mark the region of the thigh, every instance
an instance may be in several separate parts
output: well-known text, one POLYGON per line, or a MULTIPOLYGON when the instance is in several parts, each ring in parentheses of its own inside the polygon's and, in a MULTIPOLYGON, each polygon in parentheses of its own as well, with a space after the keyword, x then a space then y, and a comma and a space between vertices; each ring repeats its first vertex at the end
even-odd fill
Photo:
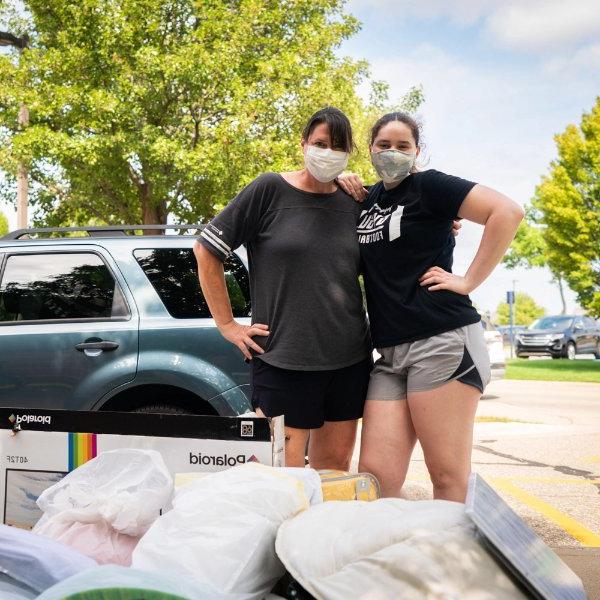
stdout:
POLYGON ((346 471, 350 469, 350 464, 356 440, 357 425, 358 421, 354 419, 343 421, 326 421, 321 428, 311 430, 310 434, 308 454, 310 467, 316 469, 334 469, 346 471))
POLYGON ((423 450, 428 469, 433 478, 438 474, 443 475, 447 474, 462 477, 468 476, 470 471, 474 418, 481 392, 477 388, 454 380, 433 390, 408 392, 408 404, 415 431, 423 450))
POLYGON ((372 473, 380 481, 383 497, 399 496, 405 478, 416 439, 416 435, 408 405, 406 400, 367 400, 365 408, 362 427, 359 471, 372 473))
POLYGON ((330 469, 349 470, 356 439, 357 421, 363 414, 365 400, 372 364, 371 356, 356 364, 329 372, 329 379, 325 395, 324 414, 325 422, 323 426, 311 431, 309 445, 309 462, 312 467, 318 469, 330 469))
POLYGON ((406 399, 406 377, 407 373, 403 362, 409 344, 403 344, 402 345, 383 348, 378 348, 381 357, 376 361, 371 373, 366 397, 367 401, 372 400, 397 400, 406 399))
POLYGON ((476 388, 482 393, 490 378, 490 368, 489 357, 482 327, 479 322, 411 343, 406 359, 408 368, 407 387, 408 393, 434 390, 452 381, 457 380, 476 388))
POLYGON ((274 367, 255 357, 252 361, 252 405, 255 410, 259 409, 268 417, 284 415, 285 426, 294 429, 308 430, 322 426, 325 419, 324 407, 326 389, 328 380, 325 372, 296 371, 274 367))
MULTIPOLYGON (((285 466, 292 467, 305 467, 305 451, 310 431, 307 429, 298 429, 285 426, 285 466)), ((265 417, 267 416, 260 408, 256 408, 256 412, 259 417, 265 417)))
POLYGON ((328 381, 324 399, 324 416, 325 422, 339 422, 356 420, 362 417, 371 372, 373 365, 371 356, 358 363, 344 368, 328 372, 328 381))

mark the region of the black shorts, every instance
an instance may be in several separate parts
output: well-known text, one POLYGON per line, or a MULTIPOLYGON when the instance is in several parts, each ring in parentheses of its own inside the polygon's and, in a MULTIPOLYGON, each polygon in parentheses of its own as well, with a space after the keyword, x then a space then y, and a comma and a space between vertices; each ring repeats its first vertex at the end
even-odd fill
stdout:
POLYGON ((342 421, 358 419, 362 417, 372 363, 370 355, 367 359, 353 365, 339 369, 322 371, 306 371, 282 369, 270 365, 256 357, 251 361, 252 383, 252 405, 254 409, 260 408, 265 415, 270 417, 285 415, 285 426, 301 429, 315 429, 321 427, 325 421, 342 421))

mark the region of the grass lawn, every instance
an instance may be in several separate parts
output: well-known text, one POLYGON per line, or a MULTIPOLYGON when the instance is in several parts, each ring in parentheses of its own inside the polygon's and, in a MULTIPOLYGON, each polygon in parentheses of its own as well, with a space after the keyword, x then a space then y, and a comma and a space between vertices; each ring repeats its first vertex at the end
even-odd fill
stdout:
POLYGON ((515 359, 507 361, 507 365, 505 379, 524 380, 562 381, 583 382, 595 382, 600 383, 600 360, 568 360, 564 359, 556 360, 538 360, 515 359))

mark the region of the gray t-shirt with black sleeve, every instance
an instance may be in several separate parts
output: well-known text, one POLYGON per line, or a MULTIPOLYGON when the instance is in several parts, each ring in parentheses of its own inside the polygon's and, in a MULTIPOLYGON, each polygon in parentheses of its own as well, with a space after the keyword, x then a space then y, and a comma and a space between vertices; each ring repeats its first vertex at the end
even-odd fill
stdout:
POLYGON ((252 307, 252 322, 268 324, 270 333, 268 337, 255 336, 254 340, 266 350, 260 358, 270 365, 284 369, 314 371, 338 369, 360 362, 370 354, 371 342, 358 279, 360 267, 360 254, 356 226, 362 208, 341 190, 326 194, 311 193, 295 188, 279 174, 267 173, 258 177, 239 193, 232 202, 203 229, 198 241, 222 261, 242 243, 248 250, 252 307))

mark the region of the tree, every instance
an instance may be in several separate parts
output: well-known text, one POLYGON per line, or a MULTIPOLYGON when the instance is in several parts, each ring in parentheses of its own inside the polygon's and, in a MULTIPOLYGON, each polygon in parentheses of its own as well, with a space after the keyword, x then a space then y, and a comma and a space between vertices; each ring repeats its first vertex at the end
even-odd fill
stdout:
MULTIPOLYGON (((538 318, 545 315, 545 309, 536 303, 532 297, 525 293, 517 292, 515 296, 514 315, 514 323, 520 325, 529 325, 538 318)), ((510 325, 509 312, 509 306, 506 302, 502 302, 497 306, 496 317, 496 323, 500 325, 510 325)))
MULTIPOLYGON (((170 213, 180 222, 199 222, 213 215, 256 175, 265 170, 281 171, 296 168, 300 162, 299 136, 303 125, 312 112, 328 104, 345 110, 361 136, 370 117, 387 102, 387 86, 373 81, 371 102, 364 102, 356 92, 359 83, 369 80, 367 63, 338 57, 334 50, 360 28, 357 19, 343 12, 344 0, 146 0, 28 0, 29 21, 21 27, 28 30, 31 46, 22 53, 20 61, 0 56, 0 167, 14 177, 19 160, 28 165, 32 184, 32 203, 37 209, 37 223, 50 225, 104 223, 165 223, 170 213), (30 126, 22 130, 15 127, 18 106, 23 103, 30 108, 30 126)), ((370 168, 367 152, 356 155, 349 168, 365 176, 370 168)), ((414 107, 422 101, 421 90, 413 90, 404 101, 414 107)))
POLYGON ((535 223, 534 214, 530 206, 526 211, 526 218, 520 225, 508 252, 503 259, 503 263, 510 269, 521 267, 529 268, 540 267, 548 267, 552 274, 552 279, 558 286, 562 304, 561 314, 565 314, 567 310, 563 284, 564 276, 548 255, 547 249, 542 229, 535 223))
POLYGON ((581 126, 569 125, 563 133, 555 136, 559 157, 551 163, 549 174, 543 177, 533 199, 534 221, 540 225, 545 247, 545 256, 553 271, 561 274, 571 288, 576 292, 579 303, 592 315, 600 318, 600 96, 590 113, 583 114, 581 126))
POLYGON ((7 234, 9 230, 9 225, 8 220, 4 213, 0 211, 0 237, 1 237, 7 234))

